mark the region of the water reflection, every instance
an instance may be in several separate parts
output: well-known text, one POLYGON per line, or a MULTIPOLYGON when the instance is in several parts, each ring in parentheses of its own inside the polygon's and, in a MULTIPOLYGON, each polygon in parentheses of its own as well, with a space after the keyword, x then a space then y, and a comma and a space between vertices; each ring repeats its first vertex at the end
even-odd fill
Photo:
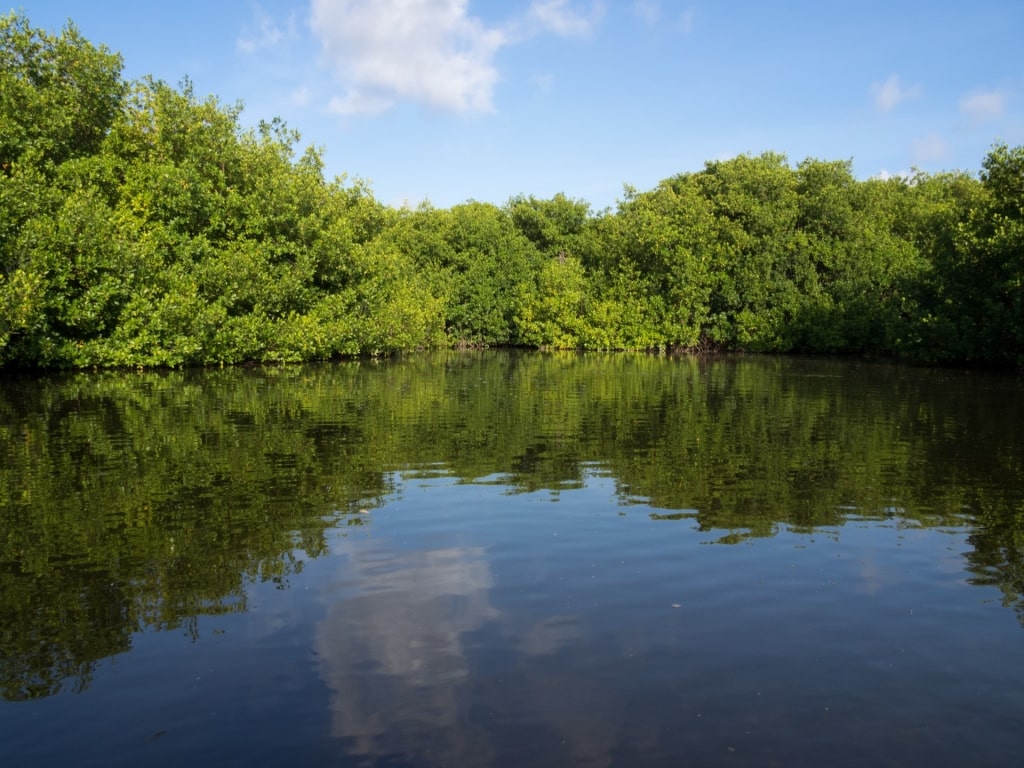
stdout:
MULTIPOLYGON (((330 602, 315 635, 321 673, 331 692, 331 736, 339 739, 347 759, 362 756, 369 763, 444 765, 611 765, 613 751, 624 735, 614 724, 625 721, 623 706, 606 684, 580 676, 562 655, 591 645, 583 619, 578 613, 535 617, 530 612, 506 616, 493 605, 494 578, 484 548, 468 546, 418 551, 389 547, 386 541, 366 548, 342 546, 344 565, 323 593, 330 602), (531 730, 530 739, 509 741, 506 731, 531 730)), ((630 730, 630 744, 643 744, 634 729, 630 730)))
POLYGON ((1016 620, 1024 605, 1024 384, 1012 377, 794 359, 512 354, 489 352, 293 368, 54 377, 0 382, 0 691, 0 739, 12 764, 178 765, 196 744, 215 747, 221 763, 478 765, 806 764, 1008 764, 1024 711, 1024 646, 1016 620))
POLYGON ((465 518, 437 509, 487 508, 507 494, 507 486, 428 482, 425 498, 412 501, 411 474, 397 476, 395 497, 374 515, 380 527, 367 539, 340 541, 335 553, 342 562, 322 589, 325 617, 315 632, 319 671, 331 691, 331 733, 344 764, 459 765, 661 765, 689 756, 697 765, 863 765, 889 755, 897 765, 937 764, 954 743, 957 755, 973 754, 999 766, 1007 735, 1000 726, 998 741, 981 737, 990 708, 958 711, 969 686, 981 686, 1012 712, 1024 702, 1004 680, 1001 664, 971 663, 969 675, 951 660, 980 626, 1006 659, 1023 657, 1004 627, 990 624, 981 605, 964 599, 962 555, 967 529, 932 529, 901 518, 850 519, 846 525, 804 533, 781 525, 773 539, 748 539, 741 546, 700 546, 718 540, 702 532, 697 522, 651 520, 641 509, 622 518, 608 505, 613 483, 594 475, 553 503, 545 493, 515 494, 507 503, 519 525, 477 524, 457 533, 447 526, 465 518), (478 539, 486 544, 430 548, 438 525, 453 539, 478 539), (424 515, 432 521, 426 535, 416 522, 424 515))
MULTIPOLYGON (((0 379, 0 683, 0 696, 17 701, 88 689, 104 659, 132 653, 139 632, 175 630, 196 638, 199 618, 247 612, 253 585, 295 586, 304 564, 329 555, 336 530, 359 530, 376 524, 358 509, 379 507, 397 498, 396 474, 415 466, 424 478, 444 476, 458 483, 499 484, 503 493, 566 500, 585 489, 594 470, 608 479, 610 503, 642 513, 667 538, 695 526, 711 541, 743 546, 787 532, 846 531, 853 520, 968 530, 968 545, 956 561, 974 585, 997 588, 1004 604, 1024 618, 1024 547, 1020 544, 1024 490, 1024 383, 1016 377, 856 363, 775 358, 668 358, 640 355, 483 353, 421 355, 406 360, 282 368, 55 376, 0 379)), ((466 638, 497 631, 527 655, 555 657, 584 641, 589 629, 575 612, 554 608, 528 623, 511 627, 504 611, 492 616, 487 565, 478 543, 420 548, 410 545, 389 568, 410 582, 360 597, 373 644, 381 647, 380 669, 410 669, 377 628, 418 607, 437 616, 407 623, 429 628, 449 619, 445 632, 422 630, 423 658, 456 678, 473 665, 466 638), (430 568, 462 586, 430 586, 430 568)), ((373 573, 367 552, 348 551, 352 578, 373 573)), ((865 588, 877 590, 887 574, 865 564, 865 588)))
POLYGON ((331 736, 345 739, 348 751, 358 755, 391 755, 398 746, 406 760, 431 755, 431 763, 469 765, 480 761, 485 743, 477 729, 471 728, 464 708, 471 670, 464 646, 466 635, 499 616, 488 595, 493 580, 482 548, 460 547, 415 551, 394 551, 377 546, 345 553, 345 565, 328 593, 335 597, 316 633, 316 646, 323 676, 331 690, 331 736))

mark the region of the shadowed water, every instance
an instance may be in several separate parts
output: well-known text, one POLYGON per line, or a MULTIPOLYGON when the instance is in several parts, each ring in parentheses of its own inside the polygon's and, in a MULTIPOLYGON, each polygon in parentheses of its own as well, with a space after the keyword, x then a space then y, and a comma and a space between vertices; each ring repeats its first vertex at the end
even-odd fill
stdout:
POLYGON ((1024 386, 1017 377, 831 361, 476 352, 292 368, 79 375, 0 379, 0 735, 5 765, 536 765, 1016 766, 1024 706, 1024 386))

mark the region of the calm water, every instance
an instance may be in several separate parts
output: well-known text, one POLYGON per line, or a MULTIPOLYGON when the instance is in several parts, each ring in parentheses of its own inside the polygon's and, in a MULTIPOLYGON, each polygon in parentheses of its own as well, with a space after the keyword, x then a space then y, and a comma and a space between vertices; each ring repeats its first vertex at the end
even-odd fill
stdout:
POLYGON ((553 355, 488 352, 308 367, 0 379, 0 758, 5 766, 267 765, 406 766, 1017 766, 1024 740, 1024 384, 1016 377, 841 362, 751 358, 698 360, 622 355, 553 355))

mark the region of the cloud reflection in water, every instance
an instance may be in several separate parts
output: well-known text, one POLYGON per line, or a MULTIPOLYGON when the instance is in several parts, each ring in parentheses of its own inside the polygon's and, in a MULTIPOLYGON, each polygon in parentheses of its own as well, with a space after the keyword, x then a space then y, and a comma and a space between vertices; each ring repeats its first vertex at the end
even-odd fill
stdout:
POLYGON ((470 668, 463 646, 463 637, 499 615, 488 598, 493 579, 482 547, 454 547, 421 551, 358 550, 347 557, 343 577, 348 596, 331 604, 317 632, 316 644, 322 665, 322 673, 332 692, 332 736, 347 739, 354 753, 372 755, 401 753, 408 757, 430 755, 430 763, 477 764, 488 751, 481 732, 469 724, 465 708, 469 699, 459 691, 469 680, 470 668))

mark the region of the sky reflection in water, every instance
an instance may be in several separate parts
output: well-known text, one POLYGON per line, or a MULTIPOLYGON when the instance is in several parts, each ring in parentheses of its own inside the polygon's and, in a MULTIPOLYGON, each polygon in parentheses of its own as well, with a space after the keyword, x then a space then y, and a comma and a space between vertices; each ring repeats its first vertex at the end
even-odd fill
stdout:
POLYGON ((0 545, 4 702, 0 702, 0 738, 13 765, 70 762, 78 765, 277 764, 361 765, 1015 765, 1024 706, 1024 664, 1017 524, 1022 504, 1020 383, 1010 378, 817 361, 485 354, 373 365, 46 380, 0 388, 4 544, 0 545))

